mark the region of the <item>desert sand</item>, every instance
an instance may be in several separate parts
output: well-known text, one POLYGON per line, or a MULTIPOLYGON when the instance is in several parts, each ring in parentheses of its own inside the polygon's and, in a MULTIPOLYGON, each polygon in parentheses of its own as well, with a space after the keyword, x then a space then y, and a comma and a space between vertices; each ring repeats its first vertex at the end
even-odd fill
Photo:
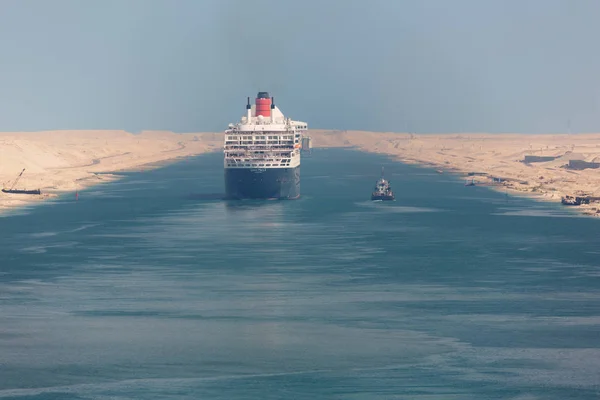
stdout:
POLYGON ((42 196, 0 193, 0 212, 4 209, 10 208, 54 197, 63 192, 79 190, 92 185, 117 179, 119 171, 146 168, 151 164, 199 154, 221 148, 222 144, 222 135, 210 133, 176 134, 171 132, 147 131, 136 135, 123 131, 47 131, 37 132, 0 133, 0 180, 5 188, 10 188, 21 171, 26 169, 14 189, 41 189, 42 196))
MULTIPOLYGON (((386 154, 402 162, 430 166, 441 172, 451 172, 465 175, 465 179, 472 180, 478 185, 488 185, 493 189, 533 196, 538 199, 559 202, 563 196, 587 196, 600 197, 600 169, 591 169, 575 170, 566 167, 570 160, 580 160, 590 162, 600 162, 600 134, 539 135, 523 134, 442 134, 438 135, 422 134, 382 133, 355 131, 323 131, 315 130, 310 132, 314 147, 355 147, 363 151, 386 154), (542 162, 523 162, 526 156, 557 157, 553 160, 542 162), (501 182, 494 182, 494 178, 501 178, 501 182)), ((600 203, 587 204, 575 208, 587 214, 599 215, 600 203)))
MULTIPOLYGON (((310 130, 314 147, 353 147, 364 151, 386 154, 402 162, 432 167, 440 172, 461 174, 478 185, 488 185, 493 189, 534 196, 538 199, 559 202, 565 195, 600 197, 600 169, 573 170, 565 167, 572 159, 600 163, 600 134, 544 135, 516 134, 420 134, 310 130), (555 157, 549 161, 523 163, 526 156, 555 157), (500 178, 502 182, 494 182, 493 178, 500 178)), ((39 132, 0 133, 0 179, 5 187, 11 187, 18 174, 26 168, 15 189, 41 189, 42 196, 0 193, 0 210, 26 204, 116 179, 120 171, 147 169, 153 164, 214 151, 220 151, 222 147, 222 133, 196 133, 178 134, 160 131, 147 131, 137 134, 120 131, 49 131, 39 132)), ((593 203, 575 207, 585 213, 599 216, 600 204, 593 203)))

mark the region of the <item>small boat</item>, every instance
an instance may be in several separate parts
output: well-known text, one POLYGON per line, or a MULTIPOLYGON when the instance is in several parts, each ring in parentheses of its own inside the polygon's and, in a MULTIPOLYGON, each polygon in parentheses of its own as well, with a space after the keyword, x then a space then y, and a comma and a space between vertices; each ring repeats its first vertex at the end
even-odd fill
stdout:
POLYGON ((474 179, 471 179, 470 183, 468 180, 465 184, 465 186, 475 186, 475 184, 474 179))
POLYGON ((384 178, 384 170, 382 166, 382 171, 381 178, 377 181, 373 193, 372 191, 371 200, 374 201, 378 200, 381 201, 391 201, 396 199, 390 185, 389 181, 384 178))

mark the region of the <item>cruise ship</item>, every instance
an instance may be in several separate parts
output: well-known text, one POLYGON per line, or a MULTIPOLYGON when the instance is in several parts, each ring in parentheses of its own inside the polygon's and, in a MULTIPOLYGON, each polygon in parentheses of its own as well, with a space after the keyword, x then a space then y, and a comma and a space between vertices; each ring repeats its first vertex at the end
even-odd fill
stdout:
POLYGON ((227 199, 295 199, 300 197, 300 175, 301 153, 303 133, 307 131, 307 123, 292 120, 283 115, 268 92, 259 92, 252 106, 247 98, 246 113, 238 123, 230 124, 224 135, 224 162, 225 194, 227 199))

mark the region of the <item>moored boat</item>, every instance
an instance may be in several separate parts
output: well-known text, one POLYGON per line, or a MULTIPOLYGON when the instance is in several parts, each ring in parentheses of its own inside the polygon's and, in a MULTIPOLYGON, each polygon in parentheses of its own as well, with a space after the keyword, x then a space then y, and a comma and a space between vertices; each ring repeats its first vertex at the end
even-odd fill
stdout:
POLYGON ((25 167, 23 169, 12 184, 9 189, 3 188, 2 191, 3 193, 12 194, 21 194, 36 195, 40 195, 42 190, 38 189, 29 189, 31 190, 23 189, 14 189, 25 171, 25 167))
POLYGON ((2 192, 10 194, 25 194, 40 195, 42 190, 38 189, 29 190, 23 189, 2 189, 2 192))

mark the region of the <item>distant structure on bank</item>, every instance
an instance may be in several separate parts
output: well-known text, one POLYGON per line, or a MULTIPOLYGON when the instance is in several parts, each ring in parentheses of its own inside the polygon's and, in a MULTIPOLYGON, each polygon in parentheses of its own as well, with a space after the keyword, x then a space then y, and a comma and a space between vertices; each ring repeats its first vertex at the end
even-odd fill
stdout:
POLYGON ((308 137, 306 134, 302 136, 302 140, 301 153, 308 156, 311 154, 312 144, 312 139, 309 135, 308 137))

